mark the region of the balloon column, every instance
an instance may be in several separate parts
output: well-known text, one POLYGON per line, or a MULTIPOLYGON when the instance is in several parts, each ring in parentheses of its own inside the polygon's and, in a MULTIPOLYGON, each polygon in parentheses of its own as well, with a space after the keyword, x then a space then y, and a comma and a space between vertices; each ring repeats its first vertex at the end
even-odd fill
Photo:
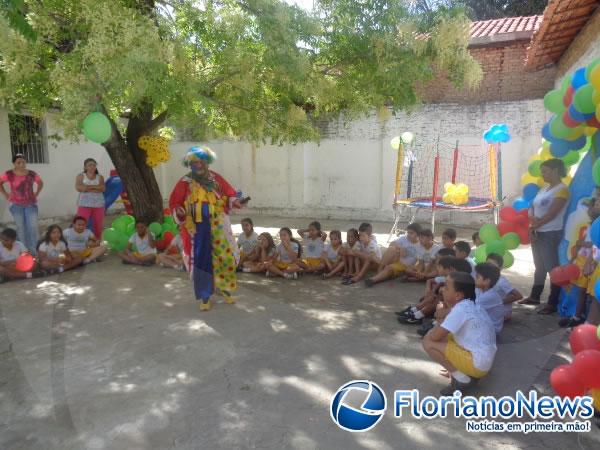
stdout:
POLYGON ((148 166, 153 168, 157 166, 161 163, 166 162, 170 159, 170 153, 168 145, 169 144, 169 140, 163 137, 149 136, 143 136, 139 138, 138 143, 139 147, 146 153, 146 163, 148 166))
POLYGON ((448 204, 461 205, 468 203, 469 199, 469 189, 467 185, 463 183, 455 184, 449 182, 444 185, 445 192, 443 196, 443 202, 448 204))
MULTIPOLYGON (((117 251, 123 251, 126 247, 130 237, 136 232, 135 226, 136 226, 135 218, 130 215, 121 215, 112 222, 112 226, 104 231, 103 236, 103 240, 107 242, 110 248, 117 251)), ((163 223, 153 222, 148 227, 156 239, 156 245, 159 250, 163 250, 168 247, 172 240, 179 232, 179 230, 172 217, 169 210, 165 209, 163 223)))
POLYGON ((562 397, 568 397, 572 398, 588 394, 593 397, 596 410, 600 411, 600 376, 597 375, 600 371, 600 326, 585 324, 574 328, 569 338, 570 347, 574 357, 572 363, 559 366, 552 370, 550 377, 550 383, 555 392, 562 397))

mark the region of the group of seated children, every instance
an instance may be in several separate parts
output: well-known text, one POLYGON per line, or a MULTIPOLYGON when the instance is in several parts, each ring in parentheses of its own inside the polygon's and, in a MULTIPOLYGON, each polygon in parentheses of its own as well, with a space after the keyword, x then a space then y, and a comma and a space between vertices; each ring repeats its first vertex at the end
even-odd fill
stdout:
POLYGON ((306 229, 301 229, 297 232, 302 242, 293 237, 292 231, 286 227, 281 228, 279 232, 280 243, 276 245, 271 235, 265 232, 258 235, 253 229, 252 219, 246 218, 241 221, 243 231, 238 238, 241 255, 239 270, 248 273, 264 273, 268 276, 277 276, 289 279, 297 279, 299 274, 308 273, 319 274, 325 279, 341 275, 343 285, 353 284, 363 279, 369 270, 378 270, 381 262, 382 254, 375 238, 372 234, 372 226, 367 223, 361 224, 358 230, 352 228, 348 230, 346 243, 342 243, 342 236, 340 230, 332 230, 329 235, 329 243, 325 243, 328 236, 321 229, 320 223, 316 221, 310 223, 306 229))
POLYGON ((10 279, 23 279, 63 272, 95 261, 105 253, 106 249, 87 226, 86 219, 77 215, 72 222, 72 226, 63 232, 60 226, 55 224, 49 226, 37 246, 37 258, 31 267, 24 268, 19 266, 18 259, 21 255, 29 253, 27 248, 18 240, 16 230, 9 228, 4 229, 0 234, 0 282, 10 279))

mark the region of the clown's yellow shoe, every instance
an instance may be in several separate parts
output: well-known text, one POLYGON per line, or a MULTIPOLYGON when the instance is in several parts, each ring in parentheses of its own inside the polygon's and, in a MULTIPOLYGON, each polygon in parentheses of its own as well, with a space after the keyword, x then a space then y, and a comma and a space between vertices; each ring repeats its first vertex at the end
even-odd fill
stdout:
POLYGON ((212 307, 212 302, 209 300, 205 302, 199 302, 199 307, 200 311, 209 311, 212 307))
POLYGON ((223 297, 225 302, 228 304, 233 304, 237 301, 236 300, 231 294, 229 291, 221 291, 220 293, 223 297))

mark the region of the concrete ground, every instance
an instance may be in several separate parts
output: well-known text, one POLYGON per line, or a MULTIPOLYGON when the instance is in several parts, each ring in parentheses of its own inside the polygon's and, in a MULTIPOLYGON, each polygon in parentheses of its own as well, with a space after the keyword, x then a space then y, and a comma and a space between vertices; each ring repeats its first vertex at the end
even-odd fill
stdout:
MULTIPOLYGON (((218 302, 210 313, 198 312, 187 275, 166 269, 125 267, 112 255, 103 262, 59 276, 2 284, 0 290, 0 449, 194 449, 241 448, 303 449, 484 448, 598 448, 600 437, 598 429, 586 434, 468 434, 463 419, 416 420, 412 418, 394 419, 391 406, 377 427, 366 433, 348 433, 337 428, 330 419, 328 406, 333 393, 343 384, 353 379, 373 379, 392 397, 393 389, 420 389, 421 395, 436 394, 447 381, 438 374, 438 367, 426 359, 414 327, 398 325, 393 313, 418 299, 423 285, 389 282, 367 290, 362 285, 348 286, 307 276, 295 282, 246 274, 239 276, 238 304, 230 305, 218 302)), ((517 307, 512 321, 503 331, 493 372, 480 384, 479 392, 494 395, 513 395, 516 389, 530 390, 533 386, 549 394, 547 382, 551 368, 569 356, 563 342, 567 332, 556 327, 557 317, 539 317, 528 307, 517 307)), ((507 276, 525 293, 531 272, 527 249, 516 251, 517 263, 507 276)), ((255 221, 275 233, 281 225, 306 226, 284 219, 263 217, 255 221)), ((388 224, 374 224, 379 243, 385 243, 388 224)), ((349 223, 326 221, 323 229, 348 229, 349 223)), ((235 230, 239 232, 239 217, 234 217, 235 230)), ((470 236, 470 230, 460 230, 462 237, 470 236)))

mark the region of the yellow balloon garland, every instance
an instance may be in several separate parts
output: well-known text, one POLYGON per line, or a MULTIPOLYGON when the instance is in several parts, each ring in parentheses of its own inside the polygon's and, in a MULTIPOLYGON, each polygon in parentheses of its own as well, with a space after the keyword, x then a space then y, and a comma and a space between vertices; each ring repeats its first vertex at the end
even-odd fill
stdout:
POLYGON ((169 160, 171 156, 168 145, 170 140, 162 137, 152 136, 143 136, 139 138, 138 143, 139 147, 146 153, 146 164, 150 167, 154 168, 160 164, 169 160))

